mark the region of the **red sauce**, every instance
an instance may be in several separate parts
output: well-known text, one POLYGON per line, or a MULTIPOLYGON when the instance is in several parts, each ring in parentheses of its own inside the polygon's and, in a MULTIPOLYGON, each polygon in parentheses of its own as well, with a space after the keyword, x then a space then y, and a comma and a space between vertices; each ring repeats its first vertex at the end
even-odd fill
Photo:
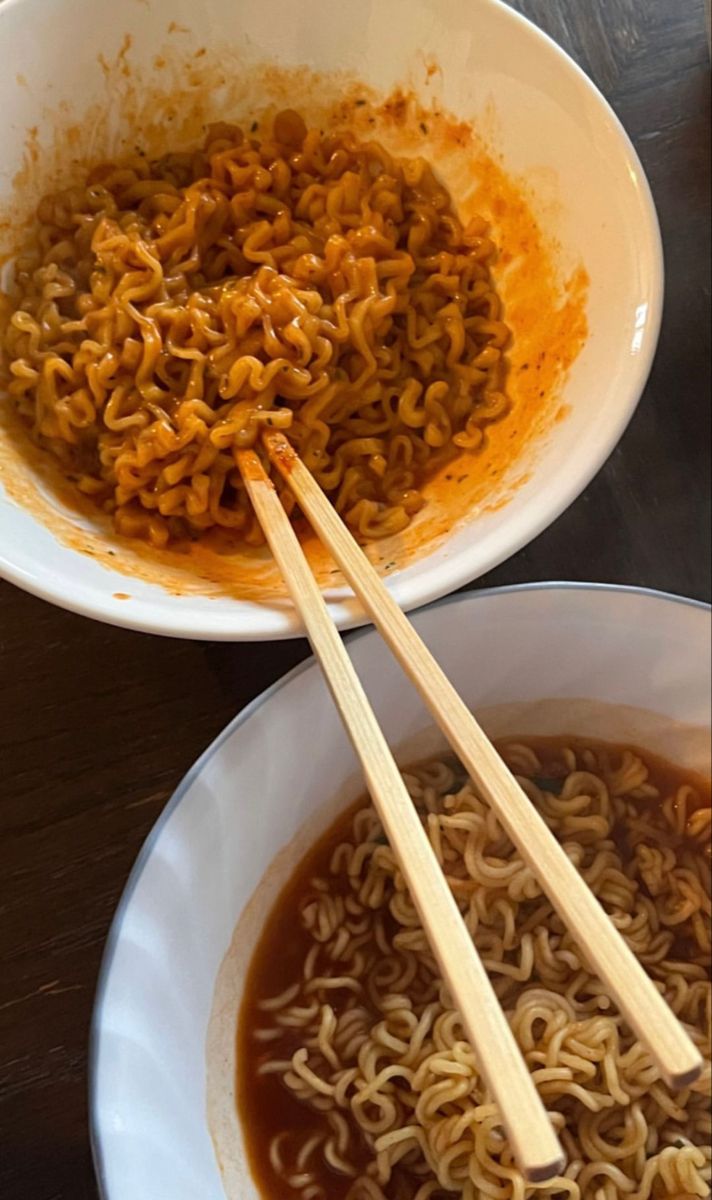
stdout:
MULTIPOLYGON (((93 104, 78 121, 63 108, 41 126, 27 130, 24 163, 14 178, 11 197, 0 208, 0 264, 12 259, 34 229, 34 208, 41 195, 81 180, 96 163, 85 147, 95 146, 117 159, 138 140, 148 159, 165 154, 168 128, 171 146, 200 144, 206 123, 215 119, 213 96, 220 89, 224 114, 253 113, 256 96, 271 96, 274 102, 256 114, 264 122, 299 96, 309 97, 309 116, 323 128, 349 128, 358 138, 385 140, 393 153, 411 157, 421 154, 435 164, 454 195, 464 224, 477 212, 487 219, 500 252, 494 267, 495 284, 505 306, 505 320, 512 330, 506 389, 512 409, 488 428, 483 445, 475 452, 464 452, 422 484, 426 505, 402 533, 368 544, 368 555, 381 574, 389 574, 434 551, 459 524, 478 512, 503 509, 531 475, 534 461, 529 452, 543 444, 554 425, 566 415, 560 399, 568 372, 587 340, 588 275, 585 263, 562 260, 556 200, 528 178, 512 176, 501 164, 495 132, 449 115, 432 91, 420 100, 414 90, 397 87, 385 97, 342 73, 318 74, 309 69, 243 63, 232 43, 200 48, 187 71, 182 27, 173 22, 152 67, 144 71, 134 60, 131 39, 126 37, 113 61, 101 61, 114 104, 93 104), (141 132, 125 136, 116 150, 115 111, 122 112, 122 127, 141 132)), ((287 588, 269 553, 226 534, 159 550, 136 539, 121 539, 103 517, 29 441, 25 430, 0 408, 0 474, 6 493, 48 527, 63 544, 92 557, 110 569, 158 585, 173 595, 229 596, 258 603, 280 603, 287 588), (66 515, 43 493, 59 497, 66 515)), ((321 543, 302 522, 299 532, 321 588, 343 587, 343 579, 321 543)), ((423 85, 427 89, 442 69, 432 57, 423 58, 423 85)))
MULTIPOLYGON (((363 797, 337 819, 298 866, 271 910, 250 965, 238 1021, 237 1040, 237 1103, 253 1177, 264 1200, 284 1200, 284 1186, 270 1166, 269 1146, 279 1131, 303 1132, 305 1137, 321 1129, 319 1116, 296 1100, 276 1075, 259 1076, 258 1067, 274 1053, 254 1039, 253 1031, 268 1024, 269 1018, 258 1008, 261 1000, 278 995, 301 976, 302 965, 313 938, 303 929, 300 914, 306 901, 314 894, 312 879, 330 876, 329 865, 335 847, 352 838, 351 822, 355 813, 368 802, 363 797)), ((500 749, 520 741, 536 751, 542 765, 536 778, 549 781, 552 788, 569 773, 560 756, 565 746, 579 752, 586 748, 608 752, 615 766, 627 749, 642 758, 649 770, 648 781, 658 789, 662 801, 687 784, 695 791, 698 800, 691 810, 712 805, 710 781, 639 748, 613 745, 577 737, 527 737, 503 739, 500 749)), ((320 1181, 330 1200, 344 1200, 353 1181, 325 1167, 320 1181)), ((388 1196, 395 1200, 411 1196, 412 1183, 396 1179, 388 1196)), ((291 1048, 285 1038, 280 1039, 280 1058, 284 1049, 293 1054, 301 1044, 301 1034, 297 1031, 291 1048)), ((348 891, 348 883, 336 880, 333 892, 348 891)), ((624 830, 620 830, 619 847, 626 854, 624 830)), ((364 1144, 362 1167, 372 1160, 364 1144)))

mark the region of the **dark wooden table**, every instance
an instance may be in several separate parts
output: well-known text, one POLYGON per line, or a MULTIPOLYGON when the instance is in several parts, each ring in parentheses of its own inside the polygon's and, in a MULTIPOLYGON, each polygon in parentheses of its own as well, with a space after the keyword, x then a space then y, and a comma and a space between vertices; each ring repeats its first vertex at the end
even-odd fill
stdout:
MULTIPOLYGON (((95 984, 107 929, 134 857, 162 807, 191 762, 239 708, 308 653, 303 642, 230 647, 159 639, 110 628, 67 614, 6 585, 0 585, 0 1195, 3 1200, 85 1200, 97 1198, 87 1134, 87 1038, 95 984)), ((709 598, 709 356, 710 308, 709 65, 701 0, 520 0, 518 7, 550 33, 587 70, 613 104, 638 147, 658 205, 667 258, 667 296, 661 341, 652 377, 631 428, 600 475, 572 508, 532 545, 480 582, 484 585, 554 578, 628 582, 709 598)))

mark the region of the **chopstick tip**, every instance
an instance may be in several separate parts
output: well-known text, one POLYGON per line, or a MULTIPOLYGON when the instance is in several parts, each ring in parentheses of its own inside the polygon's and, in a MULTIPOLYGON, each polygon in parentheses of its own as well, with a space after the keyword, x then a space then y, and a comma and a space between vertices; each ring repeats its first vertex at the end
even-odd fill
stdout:
POLYGON ((559 1175, 561 1175, 567 1163, 566 1156, 560 1152, 556 1158, 548 1158, 542 1163, 530 1163, 522 1169, 528 1183, 545 1183, 549 1180, 553 1180, 559 1175))
POLYGON ((701 1056, 697 1056, 699 1057, 684 1069, 673 1071, 665 1072, 664 1077, 665 1081, 670 1088, 676 1091, 684 1090, 694 1084, 701 1076, 704 1068, 704 1064, 701 1056))
POLYGON ((548 1157, 540 1163, 531 1162, 524 1166, 523 1173, 529 1183, 536 1184, 545 1182, 561 1175, 566 1167, 566 1159, 561 1150, 555 1158, 548 1157))

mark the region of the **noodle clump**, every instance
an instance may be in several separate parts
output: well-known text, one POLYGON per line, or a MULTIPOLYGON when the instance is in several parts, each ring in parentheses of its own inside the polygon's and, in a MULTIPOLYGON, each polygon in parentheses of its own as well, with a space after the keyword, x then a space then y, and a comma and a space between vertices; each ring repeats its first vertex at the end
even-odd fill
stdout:
MULTIPOLYGON (((282 429, 351 528, 365 540, 399 532, 422 505, 422 481, 448 458, 481 445, 486 425, 504 415, 503 350, 509 337, 489 269, 495 249, 480 218, 462 228, 447 192, 423 158, 395 159, 379 143, 308 129, 299 115, 289 110, 276 116, 271 134, 261 141, 228 124, 210 127, 203 151, 97 167, 83 185, 46 199, 40 205, 37 245, 17 262, 8 322, 1 339, 7 388, 37 441, 58 458, 64 473, 114 519, 117 531, 162 546, 218 527, 256 545, 263 539, 235 464, 235 451, 257 445, 264 426, 282 429)), ((289 512, 294 502, 281 480, 274 479, 289 512)))
POLYGON ((328 872, 306 882, 300 913, 307 951, 281 995, 257 1000, 248 1035, 257 1049, 251 1079, 243 1083, 243 1117, 250 1137, 252 1088, 276 1077, 313 1117, 296 1130, 273 1121, 268 1161, 280 1195, 310 1200, 434 1200, 511 1200, 537 1195, 585 1200, 647 1200, 651 1197, 705 1197, 710 1183, 710 898, 709 855, 710 812, 687 785, 659 795, 640 756, 599 747, 559 747, 553 770, 530 745, 510 744, 502 752, 530 797, 708 1060, 704 1078, 690 1089, 673 1094, 663 1083, 645 1048, 632 1033, 488 807, 452 760, 428 764, 405 775, 408 788, 568 1156, 564 1176, 539 1185, 527 1184, 518 1170, 457 1013, 438 972, 419 919, 372 806, 360 808, 352 819, 350 836, 333 850, 328 872))

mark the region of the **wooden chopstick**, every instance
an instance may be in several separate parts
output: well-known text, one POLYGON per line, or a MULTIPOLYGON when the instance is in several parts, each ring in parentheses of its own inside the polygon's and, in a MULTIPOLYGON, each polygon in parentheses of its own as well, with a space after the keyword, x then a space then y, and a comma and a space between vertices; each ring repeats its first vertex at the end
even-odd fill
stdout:
POLYGON ((381 730, 276 491, 254 451, 237 451, 235 458, 261 526, 296 607, 302 617, 311 645, 324 673, 339 712, 363 768, 367 786, 418 911, 425 932, 478 1059, 478 1064, 498 1107, 520 1169, 532 1183, 560 1175, 564 1162, 560 1144, 465 924, 381 730))
POLYGON ((704 1065, 700 1052, 504 763, 448 679, 286 438, 270 431, 263 439, 271 459, 288 483, 311 526, 332 555, 404 671, 412 681, 449 742, 491 806, 509 836, 641 1042, 647 1047, 664 1080, 674 1089, 686 1088, 700 1076, 704 1065))

